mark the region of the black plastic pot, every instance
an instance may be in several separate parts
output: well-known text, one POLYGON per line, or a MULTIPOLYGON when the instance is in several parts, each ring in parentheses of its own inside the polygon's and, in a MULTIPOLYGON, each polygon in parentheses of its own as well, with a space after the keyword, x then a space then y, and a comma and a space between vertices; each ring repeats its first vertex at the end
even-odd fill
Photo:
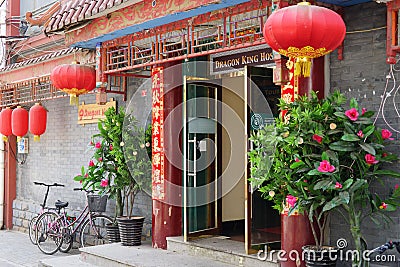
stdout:
POLYGON ((141 245, 141 240, 144 218, 145 217, 141 217, 138 216, 134 217, 119 217, 117 218, 120 235, 121 242, 123 246, 136 246, 141 245))
POLYGON ((120 238, 119 228, 118 225, 109 223, 110 224, 106 224, 106 227, 108 239, 110 243, 116 243, 121 241, 120 238))
POLYGON ((304 259, 305 262, 307 267, 335 267, 338 259, 339 254, 339 250, 335 247, 329 246, 323 246, 319 249, 317 249, 317 247, 313 245, 312 246, 308 245, 302 247, 303 251, 304 259))

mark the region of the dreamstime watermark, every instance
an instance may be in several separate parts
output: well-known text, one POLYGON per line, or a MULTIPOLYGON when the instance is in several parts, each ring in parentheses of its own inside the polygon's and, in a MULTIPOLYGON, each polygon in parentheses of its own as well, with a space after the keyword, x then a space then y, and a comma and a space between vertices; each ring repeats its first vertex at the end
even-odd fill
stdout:
POLYGON ((337 239, 336 247, 332 247, 328 249, 324 249, 319 251, 305 249, 301 252, 294 250, 287 251, 283 250, 272 250, 268 251, 267 246, 265 246, 265 250, 259 250, 257 254, 257 259, 264 261, 273 261, 277 260, 279 262, 294 261, 292 262, 309 261, 338 261, 336 260, 351 262, 355 261, 360 262, 360 258, 365 262, 398 262, 396 255, 390 254, 378 254, 373 250, 366 250, 360 253, 359 251, 349 249, 345 250, 348 244, 344 238, 337 239))

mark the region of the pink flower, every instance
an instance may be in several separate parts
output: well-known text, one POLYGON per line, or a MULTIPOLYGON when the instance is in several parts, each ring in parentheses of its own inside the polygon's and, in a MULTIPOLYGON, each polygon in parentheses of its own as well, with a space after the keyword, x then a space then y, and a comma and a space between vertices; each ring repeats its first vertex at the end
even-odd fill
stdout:
POLYGON ((294 207, 297 200, 297 198, 291 195, 287 195, 286 200, 286 201, 292 208, 294 207))
POLYGON ((96 150, 97 149, 101 148, 101 143, 99 142, 98 141, 95 145, 96 150))
POLYGON ((312 139, 319 143, 321 143, 323 138, 320 136, 316 134, 315 133, 312 137, 312 139))
POLYGON ((383 154, 382 152, 382 157, 386 157, 387 155, 388 154, 384 152, 383 154))
POLYGON ((335 169, 336 168, 327 161, 328 160, 322 160, 324 161, 320 162, 320 165, 317 170, 320 172, 326 173, 329 172, 333 172, 335 169))
POLYGON ((358 119, 359 114, 358 112, 355 108, 351 108, 351 109, 346 111, 345 114, 350 120, 355 121, 358 119))
POLYGON ((82 180, 78 181, 81 183, 79 184, 82 184, 82 180))
POLYGON ((113 150, 113 146, 111 144, 109 147, 110 152, 111 151, 113 150))
POLYGON ((400 185, 398 184, 395 185, 395 190, 397 190, 398 189, 400 185))
POLYGON ((362 108, 362 115, 364 115, 367 110, 366 108, 362 108))
POLYGON ((361 138, 365 137, 364 136, 363 132, 361 131, 363 130, 359 130, 359 133, 358 131, 357 136, 359 136, 361 138))
POLYGON ((100 162, 102 162, 103 159, 101 158, 103 157, 99 157, 98 160, 100 162))
POLYGON ((375 164, 379 162, 380 161, 376 160, 375 156, 374 156, 370 154, 366 154, 365 156, 365 160, 367 164, 375 164))
POLYGON ((336 181, 335 188, 337 189, 341 189, 343 187, 341 183, 337 182, 336 181))
POLYGON ((296 156, 295 161, 296 162, 300 162, 300 161, 296 156))
POLYGON ((90 159, 89 163, 89 167, 93 167, 95 165, 92 159, 91 161, 90 159))
POLYGON ((386 129, 382 129, 381 133, 382 135, 382 137, 385 141, 386 139, 390 140, 394 140, 394 138, 391 138, 392 134, 392 132, 390 132, 390 131, 386 129))
POLYGON ((100 186, 103 187, 107 187, 108 185, 108 180, 106 179, 102 179, 101 182, 100 186))
POLYGON ((308 183, 308 180, 306 179, 303 180, 304 183, 308 183))
POLYGON ((381 202, 383 203, 378 207, 381 209, 386 209, 387 208, 387 204, 385 202, 381 202))
POLYGON ((87 172, 84 176, 84 178, 89 178, 87 177, 89 176, 87 172))

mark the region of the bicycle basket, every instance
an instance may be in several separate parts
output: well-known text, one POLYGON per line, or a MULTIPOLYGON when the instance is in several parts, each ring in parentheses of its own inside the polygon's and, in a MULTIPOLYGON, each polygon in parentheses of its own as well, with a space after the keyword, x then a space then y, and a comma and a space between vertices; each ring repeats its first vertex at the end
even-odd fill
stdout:
POLYGON ((90 211, 95 212, 105 212, 107 203, 108 196, 106 195, 101 196, 99 195, 88 195, 88 206, 90 211))

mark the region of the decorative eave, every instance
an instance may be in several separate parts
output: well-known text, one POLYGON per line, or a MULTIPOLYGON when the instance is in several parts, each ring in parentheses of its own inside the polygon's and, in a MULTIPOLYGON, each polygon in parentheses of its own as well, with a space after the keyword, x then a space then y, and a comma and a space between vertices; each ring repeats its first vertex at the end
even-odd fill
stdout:
POLYGON ((49 20, 53 14, 60 10, 60 6, 61 6, 59 2, 57 2, 52 6, 44 13, 38 18, 34 19, 33 17, 32 19, 32 12, 27 12, 26 15, 26 21, 32 25, 35 25, 40 26, 44 25, 46 26, 49 21, 49 20))

